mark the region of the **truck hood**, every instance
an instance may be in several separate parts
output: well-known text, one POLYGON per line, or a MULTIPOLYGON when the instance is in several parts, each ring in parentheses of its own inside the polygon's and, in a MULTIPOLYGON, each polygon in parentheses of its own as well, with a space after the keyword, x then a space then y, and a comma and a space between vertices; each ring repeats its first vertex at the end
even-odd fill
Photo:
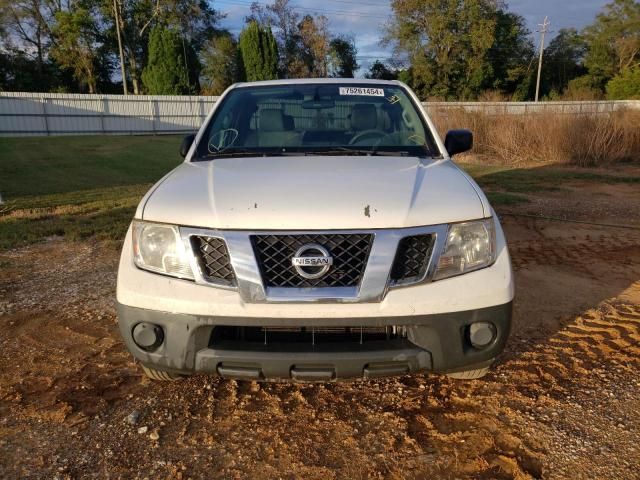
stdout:
POLYGON ((481 218, 488 215, 472 181, 450 161, 423 160, 413 157, 367 156, 311 156, 299 157, 226 158, 200 162, 184 163, 160 181, 143 201, 137 215, 145 220, 207 228, 265 230, 287 230, 395 228, 439 224, 481 218))

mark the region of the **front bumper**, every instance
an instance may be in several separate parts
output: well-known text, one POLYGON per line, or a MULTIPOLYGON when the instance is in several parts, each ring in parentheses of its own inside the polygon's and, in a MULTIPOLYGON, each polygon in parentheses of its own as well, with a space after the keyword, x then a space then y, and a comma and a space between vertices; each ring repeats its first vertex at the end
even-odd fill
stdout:
POLYGON ((325 381, 349 378, 383 376, 421 371, 451 372, 486 366, 503 350, 510 330, 512 306, 510 301, 501 305, 456 312, 408 316, 331 318, 316 319, 275 317, 271 318, 211 316, 175 313, 139 308, 118 304, 120 330, 129 350, 143 365, 170 372, 187 374, 199 372, 214 373, 223 376, 259 380, 278 380, 325 381), (212 345, 211 340, 215 326, 258 326, 262 327, 339 326, 347 325, 364 327, 401 325, 407 328, 407 339, 359 344, 350 343, 340 347, 316 345, 297 346, 267 345, 212 345), (133 329, 139 322, 147 322, 162 327, 165 341, 154 352, 148 352, 136 346, 132 334, 133 329), (490 322, 495 327, 495 337, 491 343, 482 349, 473 348, 466 333, 469 325, 475 322, 490 322))

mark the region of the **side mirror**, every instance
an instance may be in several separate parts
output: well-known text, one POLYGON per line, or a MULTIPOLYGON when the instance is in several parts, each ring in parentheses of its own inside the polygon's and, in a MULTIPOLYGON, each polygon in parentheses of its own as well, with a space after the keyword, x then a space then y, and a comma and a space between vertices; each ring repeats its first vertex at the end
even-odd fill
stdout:
POLYGON ((195 138, 195 134, 189 134, 183 138, 180 148, 180 155, 184 158, 187 154, 195 138))
POLYGON ((455 130, 450 130, 446 135, 444 144, 447 151, 451 157, 456 154, 468 151, 473 147, 473 135, 471 131, 464 129, 459 129, 455 130))

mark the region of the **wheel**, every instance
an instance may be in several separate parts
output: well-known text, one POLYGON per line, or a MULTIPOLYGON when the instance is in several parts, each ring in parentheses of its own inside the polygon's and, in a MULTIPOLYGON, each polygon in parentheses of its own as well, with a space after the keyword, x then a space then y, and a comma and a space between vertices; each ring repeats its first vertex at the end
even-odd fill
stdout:
POLYGON ((141 365, 143 371, 146 376, 151 379, 157 381, 176 381, 181 379, 183 377, 180 375, 171 373, 164 371, 151 368, 141 365))
POLYGON ((491 367, 486 367, 482 368, 452 373, 448 373, 447 376, 451 378, 457 379, 466 380, 478 379, 484 377, 489 371, 491 367))

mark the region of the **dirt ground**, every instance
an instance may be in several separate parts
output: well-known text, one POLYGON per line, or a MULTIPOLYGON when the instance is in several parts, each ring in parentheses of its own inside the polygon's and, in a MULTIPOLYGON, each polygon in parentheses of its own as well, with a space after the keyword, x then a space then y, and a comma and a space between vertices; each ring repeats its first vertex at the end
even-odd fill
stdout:
POLYGON ((640 193, 633 186, 597 187, 591 185, 545 194, 529 204, 500 211, 512 254, 517 284, 514 325, 508 346, 493 371, 484 379, 464 382, 428 374, 354 383, 315 385, 245 383, 198 375, 172 384, 148 382, 124 347, 117 330, 114 297, 118 252, 97 242, 73 243, 56 239, 0 254, 0 478, 178 478, 330 479, 399 478, 594 478, 623 479, 640 478, 640 207, 640 193), (535 219, 510 214, 541 215, 634 226, 625 228, 535 219))

